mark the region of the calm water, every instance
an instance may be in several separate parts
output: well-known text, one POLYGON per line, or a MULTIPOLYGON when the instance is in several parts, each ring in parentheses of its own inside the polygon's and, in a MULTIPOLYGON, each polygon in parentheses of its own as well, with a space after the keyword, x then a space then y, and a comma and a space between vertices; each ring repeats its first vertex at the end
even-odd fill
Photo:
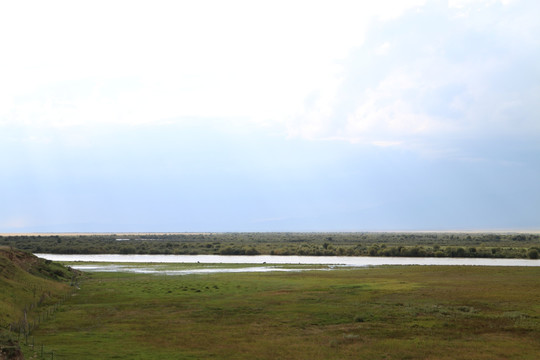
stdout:
POLYGON ((213 273, 229 273, 252 272, 274 272, 278 271, 283 272, 293 272, 315 270, 309 268, 295 269, 279 267, 279 265, 275 266, 263 266, 249 267, 251 266, 229 268, 225 267, 214 267, 208 266, 206 267, 202 264, 196 264, 202 268, 183 269, 179 270, 164 268, 158 263, 154 263, 150 264, 144 264, 144 266, 134 266, 113 264, 83 265, 71 265, 72 268, 83 271, 94 272, 123 272, 149 274, 170 275, 208 274, 213 273))
POLYGON ((282 264, 323 265, 366 266, 395 265, 457 265, 480 266, 540 266, 540 260, 512 259, 486 259, 464 258, 418 258, 396 257, 349 257, 327 256, 286 256, 264 255, 249 256, 209 255, 122 255, 118 254, 84 255, 42 254, 34 254, 37 256, 48 260, 70 262, 81 261, 85 262, 138 263, 191 263, 214 264, 282 264))

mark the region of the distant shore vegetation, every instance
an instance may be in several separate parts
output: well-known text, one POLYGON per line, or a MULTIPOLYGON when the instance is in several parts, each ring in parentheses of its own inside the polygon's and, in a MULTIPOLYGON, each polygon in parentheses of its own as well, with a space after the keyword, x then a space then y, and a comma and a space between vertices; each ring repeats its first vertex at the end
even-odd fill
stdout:
POLYGON ((298 233, 294 232, 252 233, 225 233, 111 234, 5 235, 0 237, 0 244, 36 253, 73 254, 168 254, 195 255, 206 254, 229 255, 286 255, 321 256, 381 256, 404 257, 450 257, 538 259, 540 252, 540 234, 527 233, 393 233, 363 232, 347 233, 298 233))

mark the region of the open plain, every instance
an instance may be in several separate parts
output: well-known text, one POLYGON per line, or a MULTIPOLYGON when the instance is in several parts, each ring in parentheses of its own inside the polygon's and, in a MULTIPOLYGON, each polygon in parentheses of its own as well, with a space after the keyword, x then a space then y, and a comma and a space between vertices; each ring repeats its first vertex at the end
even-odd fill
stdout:
MULTIPOLYGON (((51 320, 41 325, 34 333, 35 341, 41 343, 59 359, 374 359, 536 359, 540 349, 540 267, 387 266, 356 269, 318 270, 299 272, 220 273, 174 276, 125 273, 93 273, 85 275, 79 290, 60 309, 51 320)), ((26 348, 27 355, 32 355, 32 349, 26 348)))

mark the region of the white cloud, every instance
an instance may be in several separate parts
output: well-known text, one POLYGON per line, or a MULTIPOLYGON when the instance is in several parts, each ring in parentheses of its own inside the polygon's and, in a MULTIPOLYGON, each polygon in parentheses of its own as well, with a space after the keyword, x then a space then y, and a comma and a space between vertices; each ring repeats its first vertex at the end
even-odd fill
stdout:
POLYGON ((306 110, 305 114, 289 124, 289 134, 312 139, 334 139, 383 146, 391 145, 418 149, 431 153, 459 153, 459 145, 455 144, 456 140, 511 136, 540 136, 540 127, 537 120, 540 115, 535 98, 539 92, 539 86, 529 79, 539 72, 531 60, 538 56, 540 43, 529 35, 539 32, 537 21, 527 15, 530 11, 526 5, 509 13, 503 7, 490 7, 471 15, 470 19, 454 18, 455 11, 434 4, 421 13, 415 13, 377 27, 376 32, 368 34, 366 43, 350 58, 342 75, 342 81, 326 94, 322 93, 306 110), (392 54, 381 58, 391 48, 392 54))
POLYGON ((389 51, 391 46, 389 42, 386 42, 384 43, 374 50, 374 53, 377 55, 387 55, 389 51))
MULTIPOLYGON (((377 2, 340 1, 336 2, 276 1, 263 4, 249 1, 222 2, 218 1, 185 2, 181 1, 135 2, 129 1, 80 3, 55 1, 45 3, 9 2, 0 6, 0 43, 8 56, 0 57, 0 124, 37 129, 55 128, 76 139, 81 128, 111 126, 156 125, 193 119, 218 118, 259 124, 294 137, 360 142, 377 146, 408 146, 438 144, 445 135, 458 137, 487 130, 503 132, 512 124, 513 131, 531 131, 530 118, 539 90, 531 85, 517 84, 507 92, 503 77, 516 78, 522 62, 538 53, 538 26, 526 3, 514 2, 506 7, 495 1, 451 1, 448 5, 417 0, 389 1, 377 2), (520 115, 519 126, 507 114, 520 115), (454 17, 466 11, 468 17, 454 17)), ((29 130, 22 137, 27 139, 38 134, 29 130)))
POLYGON ((505 5, 509 5, 517 0, 448 0, 448 7, 452 9, 452 8, 456 9, 473 8, 479 8, 489 6, 499 3, 505 5))
POLYGON ((279 121, 303 111, 303 102, 308 93, 333 87, 336 81, 336 62, 347 57, 350 50, 362 44, 368 24, 375 18, 386 20, 394 19, 408 9, 423 4, 420 0, 359 3, 355 1, 277 1, 265 3, 246 1, 161 1, 151 2, 124 1, 81 3, 68 1, 32 2, 11 2, 0 5, 0 39, 5 55, 0 60, 1 85, 0 122, 39 126, 59 127, 104 124, 127 124, 152 123, 182 117, 249 117, 262 122, 279 121), (57 95, 55 89, 64 88, 69 83, 83 89, 80 94, 57 95), (133 83, 111 93, 110 83, 121 83, 135 79, 133 83))

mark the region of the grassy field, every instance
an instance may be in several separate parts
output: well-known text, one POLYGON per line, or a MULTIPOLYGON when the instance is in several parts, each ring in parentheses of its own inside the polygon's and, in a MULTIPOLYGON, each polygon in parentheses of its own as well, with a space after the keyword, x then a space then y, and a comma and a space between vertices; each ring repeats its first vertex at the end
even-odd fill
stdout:
POLYGON ((43 324, 33 333, 36 343, 44 343, 47 351, 54 350, 54 359, 417 359, 537 359, 540 352, 540 268, 398 266, 324 271, 215 274, 173 276, 117 273, 92 273, 82 283, 80 291, 58 311, 53 319, 43 324))

